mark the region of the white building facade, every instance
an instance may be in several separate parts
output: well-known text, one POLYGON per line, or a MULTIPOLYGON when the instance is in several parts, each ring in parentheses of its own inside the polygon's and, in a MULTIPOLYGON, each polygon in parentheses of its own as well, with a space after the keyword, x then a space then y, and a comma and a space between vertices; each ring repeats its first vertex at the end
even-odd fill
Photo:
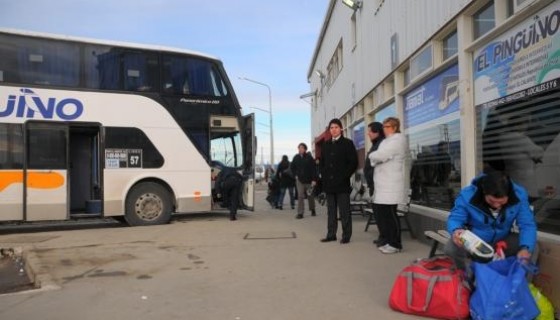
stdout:
POLYGON ((331 0, 307 74, 310 89, 312 129, 316 154, 320 159, 320 143, 327 134, 325 130, 330 118, 340 118, 344 126, 344 135, 354 140, 363 166, 364 155, 371 145, 367 137, 367 124, 396 115, 401 121, 401 130, 407 135, 410 155, 407 167, 412 193, 412 207, 418 229, 431 229, 445 221, 455 195, 475 177, 488 170, 503 170, 527 189, 536 215, 541 237, 560 239, 560 93, 560 0, 365 0, 352 8, 339 0, 331 0))

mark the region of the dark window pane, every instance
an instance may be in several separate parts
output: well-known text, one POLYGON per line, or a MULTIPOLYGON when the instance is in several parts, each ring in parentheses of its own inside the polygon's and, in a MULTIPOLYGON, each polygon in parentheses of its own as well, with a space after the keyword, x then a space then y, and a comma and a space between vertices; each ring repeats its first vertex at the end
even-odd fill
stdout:
POLYGON ((85 81, 86 87, 97 89, 122 90, 121 82, 122 84, 121 75, 121 51, 115 48, 104 46, 90 45, 86 45, 84 51, 84 61, 85 81))
POLYGON ((23 169, 23 140, 22 125, 18 124, 0 124, 0 169, 23 169))
POLYGON ((86 84, 87 87, 99 89, 135 91, 155 91, 159 90, 159 66, 156 53, 148 52, 139 52, 104 46, 85 45, 85 62, 86 84))
POLYGON ((224 82, 216 66, 213 62, 190 57, 168 56, 163 57, 163 72, 164 76, 163 85, 163 90, 167 93, 186 95, 205 96, 221 97, 226 96, 228 92, 224 82))
POLYGON ((456 31, 446 37, 443 41, 443 59, 445 60, 458 53, 458 40, 457 33, 456 31))
POLYGON ((491 30, 495 27, 495 22, 494 3, 492 2, 483 8, 473 15, 474 34, 474 38, 476 39, 485 34, 491 30))
POLYGON ((1 44, 0 51, 3 61, 6 56, 5 62, 0 62, 0 68, 4 70, 4 74, 5 81, 28 84, 34 84, 58 86, 79 86, 79 76, 80 54, 79 45, 73 43, 53 40, 35 39, 26 38, 12 35, 1 35, 0 40, 1 44))
POLYGON ((459 191, 461 187, 460 148, 460 120, 456 120, 443 124, 432 125, 421 130, 411 130, 409 137, 409 147, 411 151, 412 160, 411 177, 412 203, 446 210, 450 210, 453 204, 454 197, 459 191))
POLYGON ((107 149, 124 149, 135 150, 139 149, 142 150, 141 155, 142 159, 141 163, 143 168, 159 168, 164 164, 164 159, 156 148, 146 135, 140 129, 136 128, 110 127, 105 127, 105 138, 106 142, 105 147, 107 149))
POLYGON ((158 85, 158 67, 157 56, 154 54, 146 52, 142 53, 138 52, 127 52, 124 56, 123 62, 125 91, 153 91, 157 89, 158 85))
POLYGON ((28 153, 28 169, 66 169, 66 127, 54 127, 46 125, 31 125, 28 129, 28 143, 27 147, 28 153))

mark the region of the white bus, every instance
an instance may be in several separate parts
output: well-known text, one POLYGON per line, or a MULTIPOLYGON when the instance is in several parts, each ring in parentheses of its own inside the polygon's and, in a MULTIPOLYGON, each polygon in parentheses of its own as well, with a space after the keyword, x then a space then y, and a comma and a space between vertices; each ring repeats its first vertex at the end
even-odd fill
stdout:
POLYGON ((163 47, 93 40, 4 29, 0 29, 0 221, 25 221, 62 220, 84 217, 108 217, 123 216, 130 225, 148 225, 168 222, 173 213, 203 212, 216 210, 225 206, 213 191, 213 180, 223 166, 235 167, 244 177, 240 208, 253 210, 254 192, 254 115, 244 116, 221 62, 210 56, 190 51, 163 47))

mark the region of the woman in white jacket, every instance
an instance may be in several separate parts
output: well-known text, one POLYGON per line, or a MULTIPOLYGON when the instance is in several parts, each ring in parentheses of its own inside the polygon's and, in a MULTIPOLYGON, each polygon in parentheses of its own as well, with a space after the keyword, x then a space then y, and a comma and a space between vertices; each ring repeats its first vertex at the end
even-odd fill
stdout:
POLYGON ((373 209, 376 213, 379 236, 381 243, 378 243, 380 252, 388 254, 395 253, 402 251, 400 227, 400 222, 396 213, 397 205, 404 202, 405 196, 405 170, 404 163, 407 145, 404 135, 400 133, 400 122, 398 118, 390 117, 383 121, 383 128, 386 138, 382 141, 377 150, 369 155, 370 164, 374 167, 374 186, 373 209))

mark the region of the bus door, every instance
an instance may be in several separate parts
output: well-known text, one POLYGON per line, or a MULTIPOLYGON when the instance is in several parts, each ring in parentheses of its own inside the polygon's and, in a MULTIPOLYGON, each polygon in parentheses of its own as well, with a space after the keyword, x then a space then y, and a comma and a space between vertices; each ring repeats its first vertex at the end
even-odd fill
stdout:
POLYGON ((220 171, 225 167, 234 168, 243 175, 243 184, 239 204, 240 208, 253 211, 254 206, 254 169, 252 164, 254 160, 251 156, 252 152, 248 152, 247 148, 252 148, 253 138, 247 138, 252 136, 254 122, 252 114, 241 120, 233 116, 228 116, 212 115, 210 119, 210 141, 211 169, 213 204, 212 209, 216 209, 222 207, 226 207, 216 195, 214 183, 220 171))
POLYGON ((67 157, 68 125, 60 123, 38 122, 27 122, 25 126, 25 142, 26 152, 24 170, 24 200, 25 205, 24 212, 26 221, 49 220, 62 220, 68 218, 68 194, 67 190, 68 172, 67 168, 68 164, 67 157))
POLYGON ((76 217, 81 215, 90 216, 101 215, 102 211, 101 190, 100 157, 99 150, 100 140, 99 136, 100 132, 100 124, 72 124, 69 129, 69 148, 68 152, 69 160, 68 172, 69 210, 71 216, 76 217))
POLYGON ((243 142, 244 158, 245 162, 243 166, 244 170, 243 174, 244 178, 242 196, 244 209, 254 211, 255 181, 255 156, 257 148, 256 143, 256 139, 254 134, 255 130, 254 126, 255 126, 254 114, 252 112, 251 114, 244 116, 243 135, 243 142))

